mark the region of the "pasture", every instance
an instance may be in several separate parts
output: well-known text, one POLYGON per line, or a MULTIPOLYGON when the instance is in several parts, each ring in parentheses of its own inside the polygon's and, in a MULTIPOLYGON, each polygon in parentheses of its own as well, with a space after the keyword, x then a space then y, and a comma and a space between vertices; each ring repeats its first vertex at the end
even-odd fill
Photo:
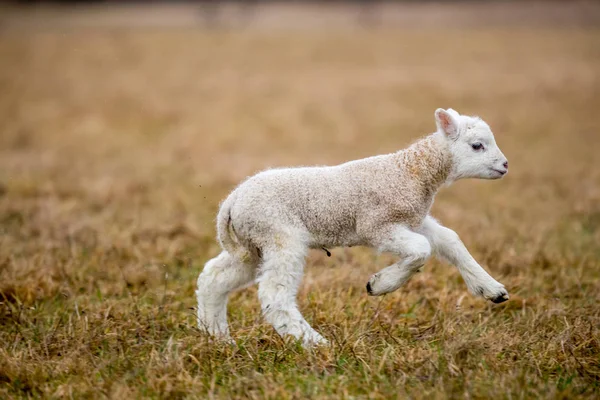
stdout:
POLYGON ((169 27, 60 27, 60 23, 38 29, 4 23, 0 37, 0 397, 285 399, 366 398, 598 398, 600 391, 600 7, 589 3, 578 9, 559 2, 536 16, 535 25, 521 19, 498 21, 481 5, 472 16, 464 7, 429 18, 430 6, 407 5, 410 23, 395 25, 389 15, 382 25, 368 28, 346 21, 312 26, 307 15, 288 28, 276 17, 235 28, 169 27), (282 339, 261 318, 255 287, 236 293, 229 302, 229 319, 236 346, 213 343, 195 328, 195 283, 204 263, 219 252, 213 224, 219 203, 240 180, 270 166, 327 165, 397 150, 435 129, 433 113, 437 107, 451 107, 465 114, 478 114, 489 123, 511 168, 501 181, 462 181, 439 193, 432 214, 459 234, 474 257, 509 290, 510 301, 495 305, 469 295, 457 269, 433 260, 403 288, 381 298, 367 297, 365 285, 370 276, 394 259, 362 248, 333 249, 331 259, 322 251, 311 252, 298 301, 306 318, 333 346, 308 352, 292 341, 282 339))

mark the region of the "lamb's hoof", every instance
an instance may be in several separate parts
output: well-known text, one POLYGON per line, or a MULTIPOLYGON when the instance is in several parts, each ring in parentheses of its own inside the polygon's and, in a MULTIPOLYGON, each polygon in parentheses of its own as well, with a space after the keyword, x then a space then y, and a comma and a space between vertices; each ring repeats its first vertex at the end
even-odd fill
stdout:
POLYGON ((329 346, 329 341, 323 338, 324 337, 320 337, 318 338, 312 338, 307 340, 303 340, 302 346, 306 349, 312 349, 320 347, 324 347, 329 346))
POLYGON ((373 293, 370 282, 368 282, 366 286, 366 288, 368 295, 373 296, 373 293))
POLYGON ((504 302, 509 300, 508 292, 504 286, 500 283, 495 281, 491 281, 493 282, 480 286, 476 287, 472 292, 473 294, 478 295, 496 304, 504 302))
POLYGON ((505 294, 500 294, 500 295, 494 298, 490 299, 492 302, 497 304, 502 303, 508 300, 509 300, 509 298, 508 294, 504 293, 505 294))

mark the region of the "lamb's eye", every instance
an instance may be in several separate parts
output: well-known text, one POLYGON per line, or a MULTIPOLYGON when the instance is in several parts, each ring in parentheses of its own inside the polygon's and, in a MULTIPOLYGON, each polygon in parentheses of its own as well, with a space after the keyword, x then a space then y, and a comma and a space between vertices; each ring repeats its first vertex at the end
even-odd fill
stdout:
POLYGON ((483 144, 479 143, 475 143, 471 145, 474 150, 479 151, 479 150, 483 150, 484 148, 483 144))

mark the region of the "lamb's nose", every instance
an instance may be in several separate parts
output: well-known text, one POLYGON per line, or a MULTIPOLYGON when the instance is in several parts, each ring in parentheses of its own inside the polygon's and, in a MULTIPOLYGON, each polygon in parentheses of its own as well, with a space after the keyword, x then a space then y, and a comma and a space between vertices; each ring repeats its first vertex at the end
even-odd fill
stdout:
POLYGON ((504 168, 508 169, 508 161, 505 161, 503 165, 504 167, 504 168))

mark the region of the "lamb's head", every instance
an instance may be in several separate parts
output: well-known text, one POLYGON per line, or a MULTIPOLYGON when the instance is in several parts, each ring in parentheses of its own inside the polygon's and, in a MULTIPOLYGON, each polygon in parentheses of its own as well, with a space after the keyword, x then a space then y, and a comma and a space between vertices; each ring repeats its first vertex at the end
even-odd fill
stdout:
POLYGON ((438 129, 438 133, 442 135, 447 144, 453 160, 453 170, 450 178, 454 180, 464 178, 498 179, 503 177, 508 171, 508 161, 495 142, 494 136, 488 124, 479 118, 461 115, 452 109, 436 109, 435 116, 438 129))

